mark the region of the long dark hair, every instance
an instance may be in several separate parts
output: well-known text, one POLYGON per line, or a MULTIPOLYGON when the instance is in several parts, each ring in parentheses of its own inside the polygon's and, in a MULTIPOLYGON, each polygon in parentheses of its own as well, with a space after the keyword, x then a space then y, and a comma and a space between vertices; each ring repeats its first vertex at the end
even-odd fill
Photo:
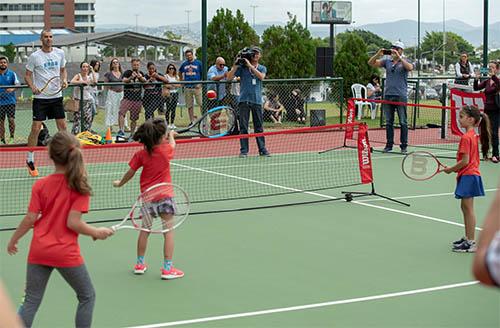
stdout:
POLYGON ((115 59, 118 63, 118 65, 120 73, 122 73, 122 70, 120 61, 116 58, 112 58, 110 62, 109 69, 110 72, 113 71, 113 61, 115 61, 115 59))
POLYGON ((56 133, 51 139, 48 145, 49 153, 50 158, 57 164, 65 167, 65 176, 70 188, 84 195, 91 195, 91 188, 88 182, 87 174, 83 159, 80 143, 76 137, 65 131, 61 131, 56 133))
POLYGON ((481 146, 481 150, 483 157, 487 157, 489 151, 489 147, 492 139, 491 136, 491 128, 490 121, 487 115, 483 113, 475 106, 465 106, 462 108, 462 112, 469 117, 473 117, 475 125, 479 123, 479 129, 481 146))
POLYGON ((172 67, 174 70, 174 76, 177 75, 177 70, 175 66, 176 65, 170 64, 169 64, 166 69, 166 74, 170 73, 169 72, 169 68, 172 67))
POLYGON ((164 119, 160 118, 157 118, 153 120, 148 120, 140 126, 134 134, 133 140, 137 141, 143 144, 149 154, 152 154, 153 147, 159 144, 165 135, 167 131, 167 126, 164 119))

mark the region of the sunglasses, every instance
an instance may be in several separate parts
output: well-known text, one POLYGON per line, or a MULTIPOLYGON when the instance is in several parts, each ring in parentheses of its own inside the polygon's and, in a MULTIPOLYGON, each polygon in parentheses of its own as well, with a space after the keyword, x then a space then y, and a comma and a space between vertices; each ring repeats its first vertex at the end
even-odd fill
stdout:
POLYGON ((173 67, 169 67, 166 69, 171 70, 175 70, 175 68, 173 67))

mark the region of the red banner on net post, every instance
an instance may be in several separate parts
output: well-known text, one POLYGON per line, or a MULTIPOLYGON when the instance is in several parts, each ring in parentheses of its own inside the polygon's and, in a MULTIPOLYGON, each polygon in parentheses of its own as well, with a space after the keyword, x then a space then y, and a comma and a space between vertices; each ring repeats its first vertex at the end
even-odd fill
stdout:
MULTIPOLYGON (((355 121, 355 106, 354 101, 353 99, 349 99, 347 103, 347 115, 346 122, 347 124, 354 123, 355 121)), ((353 135, 354 127, 351 126, 346 128, 346 132, 345 137, 347 139, 353 139, 353 135)))
POLYGON ((450 107, 454 108, 451 111, 451 130, 454 135, 461 136, 466 132, 465 129, 461 128, 459 122, 459 112, 462 107, 468 105, 473 105, 479 108, 482 113, 484 110, 485 97, 484 93, 475 93, 467 92, 457 89, 450 89, 450 107))
POLYGON ((373 182, 373 176, 371 154, 371 149, 367 133, 368 129, 367 125, 364 123, 360 124, 358 132, 358 141, 357 145, 358 151, 358 160, 360 172, 361 180, 363 184, 369 183, 373 182))

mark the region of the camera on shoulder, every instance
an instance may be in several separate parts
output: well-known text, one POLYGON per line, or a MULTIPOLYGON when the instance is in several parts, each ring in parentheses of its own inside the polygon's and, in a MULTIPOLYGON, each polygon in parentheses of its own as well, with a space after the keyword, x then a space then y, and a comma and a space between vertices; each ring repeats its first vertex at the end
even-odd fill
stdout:
POLYGON ((236 63, 241 66, 246 66, 246 63, 244 59, 246 59, 251 62, 252 60, 255 56, 256 52, 252 48, 246 47, 239 51, 239 52, 236 58, 236 63))

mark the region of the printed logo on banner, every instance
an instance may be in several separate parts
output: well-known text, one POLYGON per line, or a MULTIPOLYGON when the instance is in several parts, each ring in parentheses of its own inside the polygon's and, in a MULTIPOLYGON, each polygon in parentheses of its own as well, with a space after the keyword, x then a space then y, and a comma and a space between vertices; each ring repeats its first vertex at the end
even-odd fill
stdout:
MULTIPOLYGON (((347 109, 347 115, 346 122, 347 124, 354 123, 355 121, 355 109, 354 100, 350 99, 348 100, 347 109)), ((353 139, 353 132, 354 128, 352 127, 347 127, 346 130, 346 136, 345 134, 346 139, 353 139)))
POLYGON ((457 89, 450 89, 450 106, 455 109, 451 109, 451 129, 453 134, 459 136, 463 135, 466 132, 465 129, 461 128, 459 122, 459 112, 462 107, 468 105, 473 105, 479 108, 481 112, 484 111, 485 95, 482 93, 475 93, 465 92, 461 90, 457 89))
POLYGON ((368 141, 367 132, 368 129, 366 124, 360 124, 358 132, 358 158, 359 166, 360 170, 361 180, 363 184, 370 183, 373 181, 372 165, 369 140, 368 141))

